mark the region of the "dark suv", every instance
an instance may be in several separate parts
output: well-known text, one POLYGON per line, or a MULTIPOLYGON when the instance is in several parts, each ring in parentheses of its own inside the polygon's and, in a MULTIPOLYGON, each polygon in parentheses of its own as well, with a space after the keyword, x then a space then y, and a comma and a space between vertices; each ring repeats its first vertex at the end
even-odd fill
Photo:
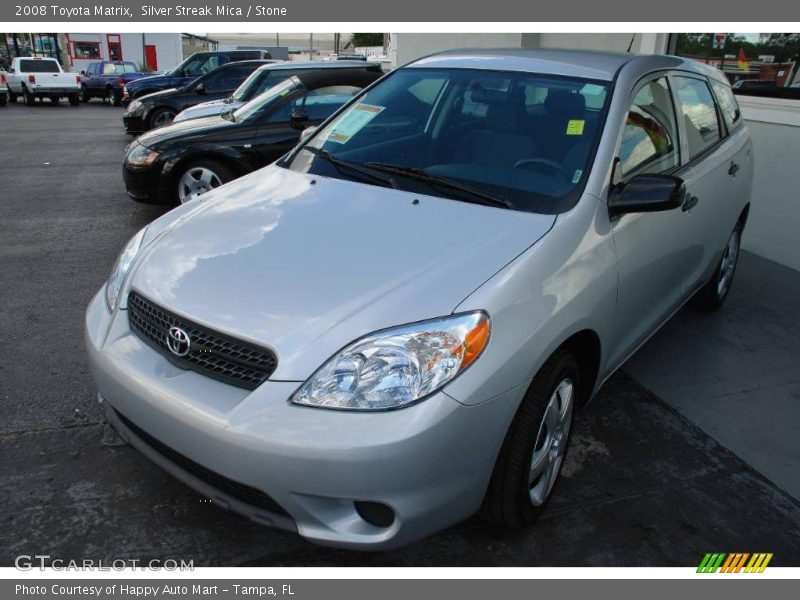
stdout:
POLYGON ((205 74, 228 62, 248 60, 271 59, 270 52, 263 50, 233 50, 229 51, 218 51, 198 52, 191 55, 170 72, 139 79, 126 85, 123 91, 123 104, 127 104, 132 99, 161 90, 185 86, 200 76, 205 74))

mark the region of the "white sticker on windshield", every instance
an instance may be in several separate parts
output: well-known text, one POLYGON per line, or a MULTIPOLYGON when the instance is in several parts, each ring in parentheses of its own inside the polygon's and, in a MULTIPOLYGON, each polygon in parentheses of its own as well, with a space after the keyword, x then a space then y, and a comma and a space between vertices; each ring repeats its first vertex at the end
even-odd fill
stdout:
POLYGON ((373 119, 384 110, 385 107, 365 104, 359 104, 346 113, 336 125, 328 137, 329 141, 343 144, 347 142, 373 119))
POLYGON ((579 182, 582 175, 582 170, 575 170, 572 178, 572 182, 573 184, 577 184, 579 182))

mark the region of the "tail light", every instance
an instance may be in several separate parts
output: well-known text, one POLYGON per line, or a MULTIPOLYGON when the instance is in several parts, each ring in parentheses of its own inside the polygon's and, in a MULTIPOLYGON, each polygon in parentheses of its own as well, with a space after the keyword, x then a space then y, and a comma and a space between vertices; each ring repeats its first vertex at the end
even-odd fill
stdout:
POLYGON ((36 82, 35 76, 33 75, 29 75, 28 78, 28 82, 32 84, 35 84, 36 82))
POLYGON ((80 84, 81 82, 81 77, 78 73, 78 75, 76 75, 76 83, 80 84))
POLYGON ((121 76, 118 81, 119 85, 124 87, 126 82, 125 81, 124 77, 121 76))
POLYGON ((6 77, 4 74, 0 74, 0 83, 5 83, 7 82, 6 77))

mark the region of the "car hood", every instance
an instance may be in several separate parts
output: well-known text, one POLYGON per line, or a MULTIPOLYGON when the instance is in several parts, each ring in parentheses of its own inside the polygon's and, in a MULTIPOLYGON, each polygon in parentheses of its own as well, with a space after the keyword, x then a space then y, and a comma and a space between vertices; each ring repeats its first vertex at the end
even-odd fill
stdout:
POLYGON ((227 101, 226 99, 222 99, 203 103, 184 109, 175 117, 178 122, 190 119, 195 119, 203 116, 218 115, 229 110, 236 110, 245 103, 239 102, 227 101))
POLYGON ((221 332, 273 349, 279 358, 272 380, 303 381, 340 348, 361 336, 379 329, 449 314, 467 296, 551 229, 556 216, 526 213, 399 191, 348 181, 296 173, 273 165, 220 188, 198 201, 202 206, 190 211, 185 204, 173 224, 167 226, 143 249, 132 275, 132 288, 165 308, 221 332))
MULTIPOLYGON (((183 88, 170 88, 150 93, 143 96, 139 99, 144 102, 151 101, 155 101, 173 96, 182 91, 183 88)), ((135 80, 138 82, 139 80, 135 80)))
POLYGON ((170 79, 169 75, 163 74, 158 74, 156 75, 147 75, 135 80, 135 82, 131 82, 135 85, 134 86, 154 84, 158 85, 164 83, 168 83, 170 79))
POLYGON ((136 139, 142 144, 157 151, 161 145, 172 141, 179 138, 184 138, 191 135, 208 133, 214 130, 220 130, 238 125, 218 115, 213 115, 208 117, 195 118, 181 121, 160 127, 149 131, 136 139))

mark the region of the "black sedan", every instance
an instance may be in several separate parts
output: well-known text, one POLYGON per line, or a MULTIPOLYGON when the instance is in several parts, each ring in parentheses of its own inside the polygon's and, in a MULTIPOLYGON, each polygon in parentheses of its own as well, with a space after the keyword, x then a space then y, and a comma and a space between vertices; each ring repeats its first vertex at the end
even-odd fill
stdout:
POLYGON ((178 112, 202 102, 226 98, 234 91, 258 68, 275 61, 267 60, 248 60, 227 63, 196 79, 189 84, 181 88, 165 90, 146 95, 130 103, 123 117, 126 132, 133 134, 141 133, 170 123, 178 112))
POLYGON ((142 136, 129 145, 123 164, 123 175, 128 195, 140 202, 171 204, 188 201, 226 182, 274 162, 297 144, 302 130, 322 122, 363 89, 378 79, 382 74, 363 68, 302 71, 267 90, 237 110, 221 115, 194 119, 161 127, 142 136))

